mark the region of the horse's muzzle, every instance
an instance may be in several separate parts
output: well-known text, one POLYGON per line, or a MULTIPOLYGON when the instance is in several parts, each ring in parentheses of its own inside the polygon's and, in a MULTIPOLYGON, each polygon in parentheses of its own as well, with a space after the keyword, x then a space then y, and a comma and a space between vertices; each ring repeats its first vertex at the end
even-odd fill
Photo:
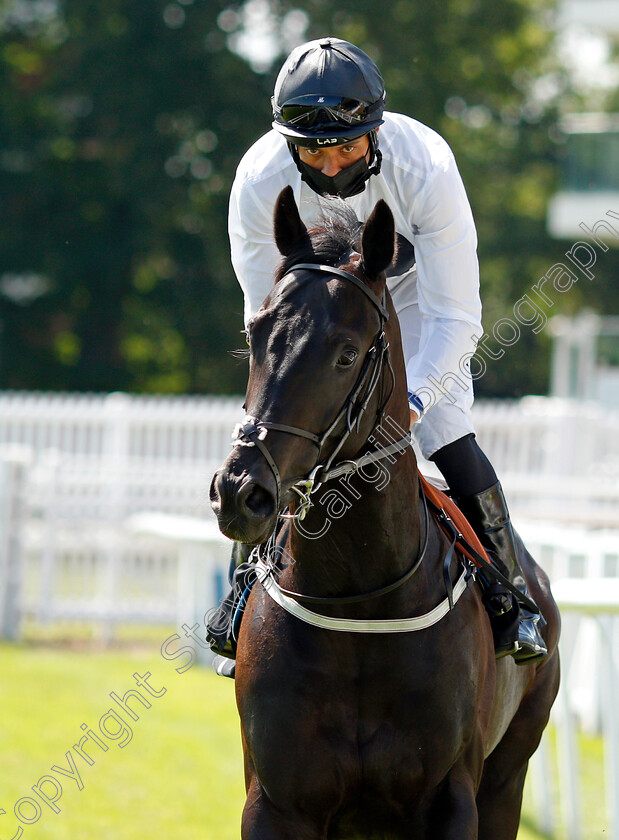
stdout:
POLYGON ((211 483, 210 494, 211 506, 217 518, 219 527, 223 534, 233 540, 250 544, 258 544, 264 542, 271 534, 275 525, 277 515, 275 487, 270 475, 253 477, 244 471, 241 475, 236 475, 227 461, 215 474, 211 483))

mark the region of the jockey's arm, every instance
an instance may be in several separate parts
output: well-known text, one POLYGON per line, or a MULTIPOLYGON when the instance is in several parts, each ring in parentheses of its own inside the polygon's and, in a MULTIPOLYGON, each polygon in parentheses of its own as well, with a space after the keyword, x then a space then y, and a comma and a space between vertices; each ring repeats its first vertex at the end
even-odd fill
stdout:
POLYGON ((271 289, 277 266, 281 258, 275 244, 273 236, 273 224, 271 214, 265 212, 251 184, 243 183, 237 178, 233 185, 230 198, 228 224, 233 268, 244 295, 244 321, 246 326, 250 318, 259 308, 271 289))
MULTIPOLYGON (((479 293, 479 273, 476 229, 467 196, 453 156, 450 152, 438 165, 414 206, 418 232, 414 241, 417 269, 417 287, 419 311, 421 316, 421 333, 418 353, 406 361, 409 394, 417 395, 425 409, 429 408, 430 391, 434 397, 432 404, 445 397, 444 390, 431 384, 449 378, 447 385, 463 372, 463 365, 475 351, 476 339, 481 333, 481 303, 479 293)), ((415 411, 413 399, 411 411, 418 418, 423 411, 415 411)))

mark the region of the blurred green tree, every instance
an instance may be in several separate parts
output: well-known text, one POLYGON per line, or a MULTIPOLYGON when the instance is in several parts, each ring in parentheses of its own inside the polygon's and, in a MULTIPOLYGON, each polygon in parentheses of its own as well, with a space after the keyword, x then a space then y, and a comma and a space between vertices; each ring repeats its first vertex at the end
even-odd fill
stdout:
POLYGON ((242 301, 229 261, 226 229, 227 197, 238 158, 263 127, 268 105, 263 79, 226 48, 225 35, 217 26, 218 2, 114 0, 5 0, 0 5, 0 320, 3 330, 0 382, 1 387, 90 390, 120 389, 171 392, 242 391, 246 370, 225 352, 240 344, 242 301))

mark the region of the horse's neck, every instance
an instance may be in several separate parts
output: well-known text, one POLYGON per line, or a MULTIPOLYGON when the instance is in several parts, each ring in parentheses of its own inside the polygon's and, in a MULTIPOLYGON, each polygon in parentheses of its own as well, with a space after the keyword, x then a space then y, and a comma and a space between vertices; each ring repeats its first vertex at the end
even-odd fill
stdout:
POLYGON ((290 573, 304 590, 310 584, 316 592, 315 585, 319 579, 321 594, 326 586, 329 594, 356 589, 361 592, 387 585, 410 568, 419 551, 422 537, 420 523, 419 488, 414 454, 410 449, 392 459, 383 459, 371 469, 327 483, 318 491, 312 508, 304 521, 293 526, 290 539, 291 552, 296 561, 290 573))
MULTIPOLYGON (((424 536, 420 522, 419 485, 416 459, 412 448, 408 447, 404 453, 384 458, 365 470, 327 483, 313 496, 313 505, 304 521, 292 526, 289 544, 295 561, 286 574, 300 591, 312 591, 322 594, 357 591, 364 592, 387 585, 402 575, 411 567, 420 551, 424 536)), ((387 296, 392 315, 387 326, 394 380, 394 387, 381 414, 383 420, 368 439, 376 450, 382 448, 405 437, 409 425, 409 412, 405 386, 406 376, 399 327, 391 299, 387 296)), ((388 378, 391 374, 385 368, 383 384, 374 407, 375 411, 389 386, 388 378)))

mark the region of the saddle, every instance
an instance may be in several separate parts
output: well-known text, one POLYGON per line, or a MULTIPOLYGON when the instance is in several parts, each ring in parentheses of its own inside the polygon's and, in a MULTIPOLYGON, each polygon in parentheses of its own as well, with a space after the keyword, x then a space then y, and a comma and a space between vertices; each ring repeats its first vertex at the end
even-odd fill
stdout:
MULTIPOLYGON (((232 591, 219 607, 212 612, 207 621, 207 640, 213 652, 231 659, 235 659, 238 635, 243 614, 249 595, 257 578, 252 560, 238 564, 232 576, 232 591)), ((473 528, 453 500, 430 480, 419 473, 420 484, 430 510, 452 543, 453 549, 479 568, 492 566, 488 556, 473 528)), ((449 568, 452 554, 450 550, 447 557, 445 573, 448 586, 449 568)))
POLYGON ((448 536, 453 537, 454 529, 457 533, 455 544, 457 551, 468 559, 477 567, 481 568, 491 562, 479 538, 468 520, 450 496, 438 487, 432 480, 425 477, 419 472, 421 486, 432 511, 441 526, 448 536))

